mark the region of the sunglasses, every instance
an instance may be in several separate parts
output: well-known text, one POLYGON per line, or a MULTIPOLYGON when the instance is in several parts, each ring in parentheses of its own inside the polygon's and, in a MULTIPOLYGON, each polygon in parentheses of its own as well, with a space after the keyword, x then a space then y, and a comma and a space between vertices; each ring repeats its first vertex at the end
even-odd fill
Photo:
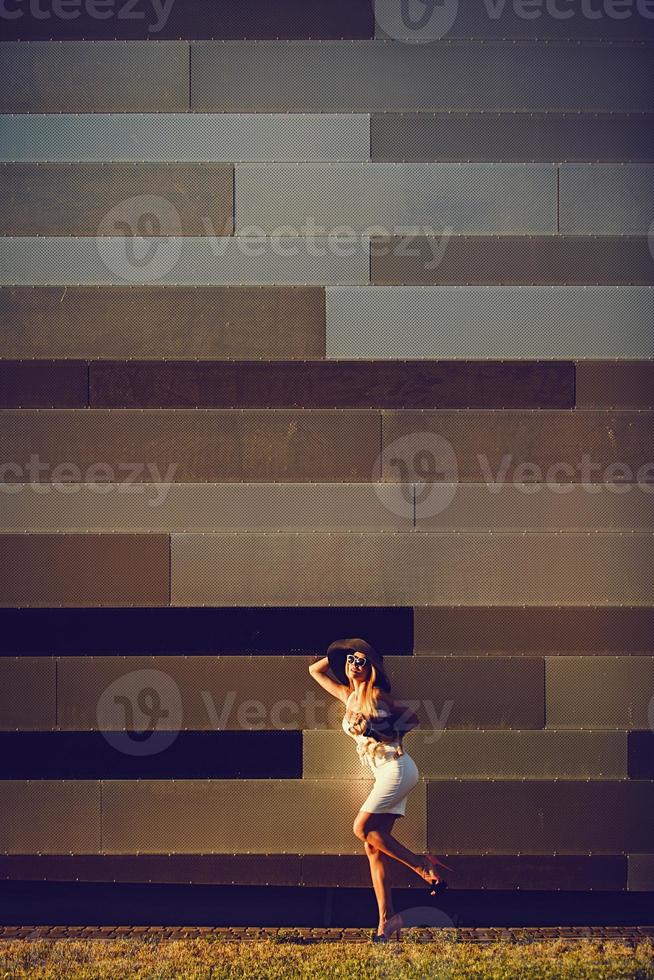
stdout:
POLYGON ((366 657, 358 657, 353 654, 347 654, 346 659, 348 664, 353 664, 357 667, 364 667, 368 662, 366 657))

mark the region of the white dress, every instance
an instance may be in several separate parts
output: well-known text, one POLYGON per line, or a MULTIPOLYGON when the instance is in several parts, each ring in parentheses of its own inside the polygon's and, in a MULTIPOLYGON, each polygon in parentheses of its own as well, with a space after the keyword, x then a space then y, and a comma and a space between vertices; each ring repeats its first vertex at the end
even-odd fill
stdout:
MULTIPOLYGON (((356 741, 358 753, 362 763, 369 765, 376 780, 371 791, 359 810, 374 813, 390 813, 404 817, 406 806, 406 797, 419 780, 419 773, 415 762, 409 754, 401 748, 398 740, 387 742, 379 742, 373 738, 351 731, 348 714, 353 691, 346 701, 346 712, 342 721, 343 730, 356 741)), ((388 710, 380 705, 375 717, 381 719, 389 716, 388 710)))

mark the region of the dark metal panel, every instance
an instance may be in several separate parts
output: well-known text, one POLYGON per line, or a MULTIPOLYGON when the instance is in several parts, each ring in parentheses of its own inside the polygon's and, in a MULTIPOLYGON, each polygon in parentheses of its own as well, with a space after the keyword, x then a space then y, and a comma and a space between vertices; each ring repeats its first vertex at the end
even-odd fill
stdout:
MULTIPOLYGON (((612 361, 577 361, 576 366, 576 407, 585 409, 608 408, 629 409, 633 408, 646 409, 654 409, 654 360, 612 361)), ((654 271, 654 260, 650 266, 654 271)))
POLYGON ((0 457, 16 463, 4 482, 21 482, 18 470, 25 474, 31 454, 53 463, 38 475, 38 482, 152 482, 153 478, 167 482, 297 482, 331 481, 371 482, 379 477, 379 412, 369 411, 331 411, 145 410, 88 410, 83 413, 65 410, 4 411, 0 417, 0 457), (56 465, 63 460, 68 464, 66 475, 56 477, 56 465), (105 462, 105 471, 98 475, 97 460, 105 462), (106 464, 111 472, 107 481, 106 464))
MULTIPOLYGON (((54 728, 56 724, 56 667, 54 659, 42 657, 29 657, 25 656, 13 657, 8 656, 0 658, 0 729, 9 731, 14 730, 24 731, 54 728)), ((7 641, 11 644, 11 637, 7 636, 7 641)))
POLYGON ((75 408, 88 407, 88 365, 83 361, 0 360, 0 408, 45 408, 52 407, 75 408))
POLYGON ((510 605, 499 607, 481 606, 473 607, 439 606, 414 608, 415 655, 474 653, 482 655, 546 653, 550 656, 582 652, 588 655, 599 653, 641 654, 652 655, 654 651, 654 607, 624 606, 615 607, 589 606, 553 606, 527 607, 510 605))
POLYGON ((191 44, 191 108, 195 111, 246 112, 374 111, 574 111, 578 110, 627 112, 652 111, 650 83, 654 50, 628 45, 537 43, 510 44, 500 41, 477 42, 455 41, 445 44, 399 44, 392 40, 349 42, 285 42, 263 41, 255 45, 240 41, 223 42, 199 41, 191 44), (429 83, 438 77, 438 85, 429 83))
POLYGON ((100 782, 92 781, 40 780, 0 780, 0 838, 4 854, 45 853, 81 853, 98 852, 101 848, 100 782))
POLYGON ((62 358, 247 358, 287 359, 325 356, 325 299, 322 287, 178 286, 177 285, 143 285, 0 287, 0 316, 3 326, 0 336, 0 357, 62 358))
POLYGON ((545 684, 547 727, 564 729, 644 729, 652 724, 654 710, 652 696, 654 689, 654 656, 629 657, 613 656, 545 658, 545 684))
MULTIPOLYGON (((173 41, 162 44, 135 41, 123 44, 101 41, 92 45, 80 40, 57 44, 46 40, 25 44, 19 41, 8 41, 0 44, 0 112, 172 112, 187 111, 189 104, 189 52, 187 42, 173 41)), ((3 20, 5 27, 12 21, 3 20)))
POLYGON ((568 236, 564 235, 534 236, 529 235, 511 236, 449 235, 426 237, 418 235, 412 238, 380 238, 371 240, 371 283, 383 285, 464 285, 468 284, 493 285, 654 285, 654 264, 647 237, 613 236, 568 236))
MULTIPOLYGON (((300 856, 301 872, 301 885, 309 887, 343 887, 370 888, 371 884, 370 865, 365 854, 355 855, 308 854, 300 856)), ((413 871, 398 862, 393 862, 392 879, 394 888, 413 888, 424 889, 424 885, 413 871)))
POLYGON ((4 606, 49 606, 58 604, 80 606, 135 604, 157 606, 169 604, 169 540, 166 534, 68 534, 17 534, 0 534, 4 568, 13 570, 10 576, 4 576, 0 585, 0 604, 4 606))
POLYGON ((38 18, 25 9, 11 19, 5 19, 5 36, 14 40, 121 40, 142 39, 152 42, 182 38, 327 38, 369 38, 374 36, 374 13, 370 0, 293 0, 272 4, 265 0, 223 0, 207 3, 200 0, 176 0, 171 4, 148 5, 143 9, 122 3, 104 9, 101 18, 94 9, 81 4, 74 19, 57 15, 55 0, 40 0, 38 18))
POLYGON ((651 814, 654 803, 654 781, 625 779, 612 781, 542 780, 470 780, 432 781, 427 784, 428 847, 437 853, 465 850, 479 854, 538 854, 555 851, 561 854, 589 853, 610 854, 631 851, 646 851, 652 848, 651 814))
POLYGON ((128 361, 93 362, 90 366, 90 406, 106 408, 190 408, 194 407, 257 408, 425 408, 574 407, 575 369, 571 362, 413 361, 229 361, 200 363, 188 361, 128 361))
MULTIPOLYGON (((651 727, 645 730, 636 730, 627 732, 628 758, 628 774, 631 779, 654 779, 654 731, 651 727)), ((648 719, 651 726, 653 720, 650 716, 648 719)), ((650 710, 654 712, 654 707, 650 710)))
POLYGON ((126 233, 141 237, 154 236, 227 236, 233 233, 233 166, 209 162, 192 164, 111 162, 107 163, 0 163, 0 233, 4 235, 74 236, 79 235, 124 237, 126 233))

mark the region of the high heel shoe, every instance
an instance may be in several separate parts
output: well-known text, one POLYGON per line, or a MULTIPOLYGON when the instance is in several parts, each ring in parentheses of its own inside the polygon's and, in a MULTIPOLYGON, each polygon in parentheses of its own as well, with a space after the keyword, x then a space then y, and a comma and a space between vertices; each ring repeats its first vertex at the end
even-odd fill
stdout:
POLYGON ((384 943, 389 942, 394 934, 397 934, 397 940, 400 940, 402 921, 400 913, 395 913, 385 923, 383 933, 374 935, 372 939, 372 943, 384 943))
MULTIPOLYGON (((432 871, 432 875, 436 874, 439 880, 435 882, 427 882, 431 885, 430 892, 430 896, 436 896, 445 890, 449 887, 447 880, 439 876, 437 872, 432 871)), ((455 870, 448 866, 433 855, 428 853, 425 856, 426 861, 434 868, 438 865, 447 869, 448 870, 453 871, 455 870)), ((428 880, 426 876, 422 876, 427 880, 428 880)))

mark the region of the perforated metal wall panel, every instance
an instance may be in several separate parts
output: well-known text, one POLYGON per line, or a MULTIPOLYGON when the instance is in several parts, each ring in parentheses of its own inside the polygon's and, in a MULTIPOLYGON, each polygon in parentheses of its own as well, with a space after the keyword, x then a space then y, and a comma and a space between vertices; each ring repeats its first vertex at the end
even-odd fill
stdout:
POLYGON ((627 887, 629 891, 654 891, 654 853, 632 853, 628 855, 628 882, 627 887))
POLYGON ((595 164, 565 164, 560 167, 559 200, 560 231, 578 234, 617 234, 650 235, 650 247, 654 250, 652 243, 652 217, 654 213, 654 166, 643 164, 620 164, 599 163, 595 164))
POLYGON ((283 358, 324 357, 325 338, 324 290, 317 287, 157 286, 123 286, 0 287, 0 357, 73 358, 133 357, 236 358, 254 357, 283 358))
POLYGON ((626 114, 532 113, 521 112, 475 113, 448 112, 439 114, 421 113, 376 113, 371 120, 371 155, 374 160, 405 161, 489 161, 650 160, 654 158, 653 116, 649 113, 626 114))
POLYGON ((115 483, 127 488, 135 483, 190 482, 372 482, 379 479, 380 413, 360 410, 345 411, 131 410, 88 409, 82 412, 74 410, 6 410, 0 413, 0 459, 12 461, 0 471, 0 480, 5 483, 29 482, 50 483, 115 483))
POLYGON ((50 407, 81 408, 88 406, 88 365, 82 361, 41 361, 31 360, 0 360, 0 408, 46 408, 50 407))
POLYGON ((608 358, 645 358, 654 357, 654 287, 542 287, 444 286, 436 287, 370 286, 361 288, 327 289, 327 356, 331 358, 608 358), (471 322, 478 328, 471 332, 471 322))
POLYGON ((192 114, 188 113, 74 114, 33 114, 0 116, 0 159, 8 161, 195 161, 366 160, 370 157, 370 118, 368 114, 265 115, 261 114, 192 114))
MULTIPOLYGON (((407 733, 403 740, 404 748, 414 759, 422 776, 431 779, 477 778, 530 779, 559 778, 623 778, 627 776, 627 738, 625 732, 496 731, 422 730, 407 733)), ((366 778, 366 772, 340 732, 314 730, 303 732, 303 776, 313 778, 366 778)))
POLYGON ((652 48, 627 45, 540 43, 507 44, 501 41, 475 42, 455 41, 445 44, 399 44, 395 41, 284 42, 264 41, 258 43, 197 41, 191 44, 191 109, 206 112, 291 112, 460 111, 652 111, 650 79, 654 57, 652 48))
POLYGON ((54 659, 43 657, 0 657, 0 729, 8 731, 17 730, 46 730, 54 727, 56 723, 56 671, 54 659))
POLYGON ((635 729, 651 727, 654 719, 654 657, 595 656, 591 658, 583 657, 546 658, 546 698, 547 726, 552 728, 635 729))
POLYGON ((100 851, 101 845, 100 783, 95 781, 37 780, 36 781, 0 780, 0 837, 4 853, 84 853, 100 851))
POLYGON ((369 243, 366 239, 333 241, 308 238, 292 241, 254 236, 249 239, 209 237, 148 237, 94 237, 68 238, 0 237, 0 285, 152 284, 161 283, 200 285, 221 284, 288 284, 365 283, 369 281, 369 243))
MULTIPOLYGON (((617 361, 581 361, 576 364, 576 406, 582 408, 634 408, 649 409, 654 408, 654 360, 617 361)), ((652 267, 654 271, 654 261, 652 267)))
POLYGON ((631 604, 649 605, 654 602, 654 551, 652 534, 504 533, 491 534, 422 532, 371 534, 247 534, 171 535, 171 605, 235 605, 272 604, 325 605, 358 603, 368 605, 464 603, 474 605, 631 604))
POLYGON ((0 535, 0 547, 5 567, 13 570, 11 575, 4 576, 0 584, 0 606, 67 606, 135 605, 154 606, 167 605, 169 594, 169 544, 167 535, 89 534, 38 534, 16 533, 0 535))
POLYGON ((32 483, 0 487, 0 530, 19 530, 146 530, 205 531, 247 529, 279 531, 301 529, 309 531, 320 530, 408 529, 413 527, 413 487, 388 484, 308 484, 268 483, 263 484, 159 483, 134 484, 130 486, 85 484, 51 486, 48 493, 42 483, 36 492, 32 483))
POLYGON ((237 235, 254 226, 272 235, 288 234, 305 235, 400 234, 408 228, 429 234, 444 229, 474 233, 491 232, 556 232, 556 168, 552 165, 528 164, 397 164, 393 163, 273 164, 239 163, 235 169, 235 226, 237 235))
POLYGON ((158 43, 147 41, 116 44, 109 41, 90 44, 80 41, 70 41, 65 43, 8 41, 0 45, 0 113, 59 112, 187 112, 189 105, 189 57, 188 44, 181 41, 158 43))
MULTIPOLYGON (((102 819, 103 851, 107 853, 208 852, 249 853, 255 840, 261 852, 319 853, 352 854, 361 852, 362 844, 352 833, 352 822, 366 795, 365 787, 351 781, 302 780, 159 781, 102 781, 102 819), (270 820, 271 813, 279 818, 270 820)), ((398 834, 406 846, 423 852, 425 843, 425 784, 421 782, 415 787, 407 801, 407 812, 398 834)))
MULTIPOLYGON (((233 166, 205 162, 201 164, 150 164, 114 163, 88 164, 42 163, 0 164, 0 234, 26 236, 90 235, 121 237, 123 255, 130 255, 129 234, 141 237, 166 236, 230 236, 233 230, 233 166)), ((97 252, 103 254, 101 242, 97 252)))

